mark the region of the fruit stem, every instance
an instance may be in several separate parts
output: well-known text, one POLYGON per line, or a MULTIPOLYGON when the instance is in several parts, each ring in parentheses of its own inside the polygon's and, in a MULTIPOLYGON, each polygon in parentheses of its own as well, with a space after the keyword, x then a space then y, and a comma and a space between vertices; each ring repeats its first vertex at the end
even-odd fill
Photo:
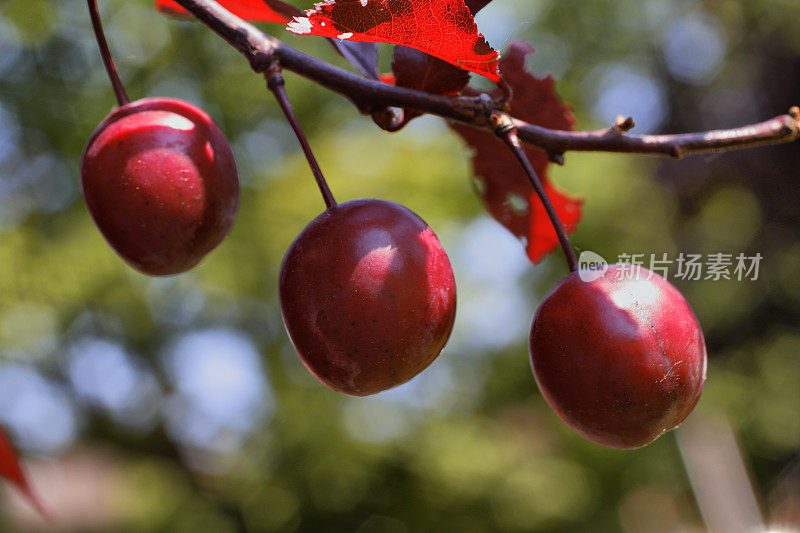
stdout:
POLYGON ((337 203, 332 194, 321 170, 289 101, 285 89, 285 82, 280 67, 277 62, 273 62, 265 73, 268 87, 274 94, 282 110, 295 133, 309 164, 325 203, 328 209, 335 207, 337 203))
POLYGON ((557 235, 565 256, 570 271, 574 272, 578 271, 578 261, 567 234, 556 213, 550 201, 538 176, 521 146, 517 133, 508 115, 503 114, 491 116, 495 126, 495 133, 511 150, 525 171, 533 187, 544 206, 557 235))
POLYGON ((122 83, 117 73, 104 33, 97 6, 96 0, 87 0, 92 24, 101 55, 107 72, 118 102, 121 107, 128 104, 129 100, 122 83))
POLYGON ((497 83, 498 87, 502 92, 502 96, 497 102, 500 106, 500 107, 506 111, 510 110, 509 104, 513 98, 513 91, 511 87, 505 80, 501 78, 499 82, 497 83))

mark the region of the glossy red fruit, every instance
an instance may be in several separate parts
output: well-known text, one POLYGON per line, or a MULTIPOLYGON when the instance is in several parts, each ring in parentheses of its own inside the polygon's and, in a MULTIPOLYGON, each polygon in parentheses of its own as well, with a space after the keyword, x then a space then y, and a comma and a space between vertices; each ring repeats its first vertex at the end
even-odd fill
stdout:
POLYGON ((444 347, 453 326, 456 303, 455 281, 448 257, 436 235, 422 219, 403 206, 383 200, 363 199, 344 203, 327 210, 310 223, 291 245, 282 264, 279 283, 280 304, 286 328, 299 355, 309 369, 325 384, 336 391, 358 396, 370 395, 406 382, 430 365, 444 347))
POLYGON ((134 268, 149 275, 169 275, 189 270, 222 241, 232 227, 238 207, 238 177, 233 153, 225 136, 207 114, 189 102, 166 98, 147 98, 124 105, 108 115, 91 136, 84 150, 81 162, 82 191, 89 211, 99 229, 113 249, 134 268))
POLYGON ((535 315, 530 336, 530 352, 533 371, 539 387, 548 403, 567 424, 588 440, 610 448, 631 449, 647 445, 665 432, 676 428, 689 414, 699 399, 706 378, 706 350, 702 331, 689 305, 679 291, 662 277, 646 269, 627 265, 611 265, 602 277, 584 283, 576 271, 567 276, 545 297, 535 315))

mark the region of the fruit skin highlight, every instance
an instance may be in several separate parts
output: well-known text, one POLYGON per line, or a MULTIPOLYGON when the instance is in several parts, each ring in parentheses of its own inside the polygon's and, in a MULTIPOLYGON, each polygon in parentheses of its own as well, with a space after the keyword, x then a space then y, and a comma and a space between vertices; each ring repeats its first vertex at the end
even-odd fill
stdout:
POLYGON ((119 107, 107 116, 88 140, 81 159, 82 191, 90 214, 108 243, 131 266, 143 273, 157 276, 174 274, 189 270, 222 241, 231 229, 238 209, 239 185, 234 155, 225 136, 207 114, 189 102, 168 98, 146 98, 119 107))
POLYGON ((533 372, 538 385, 547 402, 568 425, 586 439, 609 448, 631 449, 647 445, 664 433, 677 427, 689 414, 699 399, 706 377, 706 350, 702 331, 689 305, 679 291, 662 277, 640 266, 612 264, 602 277, 588 282, 582 281, 577 271, 569 274, 544 298, 535 315, 530 336, 530 355, 533 372))
POLYGON ((361 199, 340 204, 326 210, 305 228, 287 251, 280 271, 279 296, 285 326, 299 355, 309 370, 331 389, 355 396, 370 395, 406 382, 430 365, 444 347, 453 326, 456 304, 455 280, 446 252, 430 227, 415 213, 396 203, 373 199, 361 199))

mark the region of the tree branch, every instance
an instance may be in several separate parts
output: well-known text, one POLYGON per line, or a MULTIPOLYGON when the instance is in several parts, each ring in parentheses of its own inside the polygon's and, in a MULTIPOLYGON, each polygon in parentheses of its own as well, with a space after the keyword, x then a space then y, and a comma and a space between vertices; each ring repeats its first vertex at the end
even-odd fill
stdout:
MULTIPOLYGON (((491 131, 490 113, 502 107, 502 102, 493 102, 485 97, 446 96, 400 87, 361 77, 303 53, 262 32, 228 11, 212 0, 175 0, 245 56, 256 73, 266 71, 275 56, 283 68, 299 74, 351 100, 363 114, 386 112, 387 108, 408 108, 491 131)), ((800 109, 794 107, 789 113, 764 122, 735 129, 672 135, 633 135, 625 133, 633 124, 631 119, 618 120, 611 128, 595 131, 562 131, 545 128, 513 118, 514 127, 518 130, 520 139, 547 152, 553 161, 563 162, 563 154, 568 151, 598 151, 655 155, 678 158, 691 154, 718 152, 771 144, 787 143, 800 138, 800 109)))
POLYGON ((551 154, 561 154, 567 151, 600 151, 660 155, 678 158, 692 154, 718 152, 764 145, 790 142, 800 137, 800 113, 795 113, 796 108, 792 108, 792 114, 783 115, 764 122, 734 129, 670 135, 627 135, 616 126, 598 131, 565 131, 551 130, 517 120, 513 120, 521 139, 542 149, 551 154))

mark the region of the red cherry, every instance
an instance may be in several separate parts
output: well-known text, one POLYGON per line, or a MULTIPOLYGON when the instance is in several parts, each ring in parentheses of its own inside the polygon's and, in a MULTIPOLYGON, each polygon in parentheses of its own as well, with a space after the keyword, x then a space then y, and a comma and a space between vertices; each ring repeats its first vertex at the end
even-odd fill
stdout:
POLYGON ((290 246, 281 266, 279 286, 280 303, 285 326, 299 355, 311 372, 333 390, 357 396, 369 395, 405 383, 430 365, 444 347, 453 326, 456 303, 455 282, 448 257, 436 235, 420 217, 403 206, 383 200, 363 199, 343 203, 328 209, 309 224, 290 246))
POLYGON ((89 139, 81 160, 82 190, 88 209, 96 224, 112 248, 131 266, 144 273, 152 275, 176 274, 190 269, 222 241, 232 227, 238 206, 238 179, 234 156, 225 136, 207 114, 189 102, 166 98, 147 98, 121 106, 106 117, 89 139))
POLYGON ((611 265, 602 277, 584 283, 576 271, 566 277, 544 298, 535 315, 530 336, 531 363, 538 386, 548 403, 567 424, 588 440, 610 448, 631 449, 647 445, 664 433, 677 427, 689 414, 699 399, 706 378, 706 350, 702 331, 689 305, 679 291, 662 277, 646 269, 629 265, 611 265))

